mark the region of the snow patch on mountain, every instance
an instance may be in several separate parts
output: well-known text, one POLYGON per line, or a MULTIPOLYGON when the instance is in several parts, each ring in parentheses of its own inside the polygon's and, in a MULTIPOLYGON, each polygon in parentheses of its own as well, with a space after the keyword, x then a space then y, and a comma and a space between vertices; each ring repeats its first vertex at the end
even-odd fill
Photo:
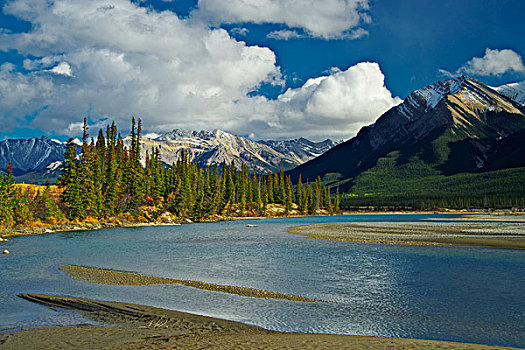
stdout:
POLYGON ((425 111, 435 108, 438 103, 446 96, 451 94, 455 94, 460 91, 466 81, 467 77, 461 77, 456 79, 450 79, 442 82, 438 82, 413 92, 413 95, 421 97, 426 103, 425 111))
POLYGON ((496 91, 517 103, 525 107, 525 81, 520 81, 522 82, 512 83, 496 87, 491 87, 496 91))

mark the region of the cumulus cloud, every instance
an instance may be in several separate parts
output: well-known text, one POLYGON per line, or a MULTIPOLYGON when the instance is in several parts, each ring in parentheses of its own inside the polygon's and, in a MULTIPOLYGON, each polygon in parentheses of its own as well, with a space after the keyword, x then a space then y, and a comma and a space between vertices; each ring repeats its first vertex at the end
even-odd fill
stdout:
POLYGON ((268 38, 278 40, 286 40, 300 38, 304 37, 305 36, 301 34, 294 30, 291 30, 285 29, 283 30, 273 31, 268 34, 267 35, 268 38))
POLYGON ((293 89, 289 89, 279 97, 275 104, 275 108, 280 119, 275 128, 275 133, 293 128, 300 134, 319 138, 328 132, 335 138, 348 138, 355 134, 363 125, 371 124, 383 113, 392 107, 402 102, 400 98, 392 96, 391 92, 384 86, 384 76, 377 63, 361 62, 343 71, 334 68, 329 75, 310 79, 301 87, 293 89))
POLYGON ((499 76, 507 72, 525 73, 525 67, 523 64, 522 57, 514 51, 510 49, 494 50, 487 48, 483 57, 475 57, 467 62, 454 73, 451 73, 443 69, 438 70, 443 76, 454 76, 462 74, 469 74, 481 76, 499 76))
POLYGON ((75 136, 81 134, 81 119, 88 115, 93 134, 108 121, 115 120, 123 131, 129 127, 130 115, 144 119, 144 133, 163 132, 179 127, 190 129, 219 128, 242 135, 251 135, 254 139, 303 136, 318 139, 327 137, 348 138, 364 124, 372 123, 382 112, 401 101, 393 97, 384 85, 384 76, 376 63, 360 63, 344 71, 333 69, 325 76, 308 80, 302 87, 288 90, 275 100, 249 94, 264 83, 282 84, 282 79, 275 55, 270 49, 246 44, 231 37, 225 30, 212 28, 191 19, 181 19, 169 11, 159 12, 139 7, 127 0, 96 0, 56 0, 51 3, 17 0, 5 6, 4 11, 33 23, 32 30, 26 33, 0 33, 0 50, 16 50, 25 57, 22 68, 8 62, 0 66, 0 123, 7 128, 17 126, 39 128, 47 132, 75 136))
POLYGON ((291 28, 300 28, 312 36, 327 39, 331 39, 344 37, 348 31, 370 21, 370 17, 367 13, 369 6, 369 0, 327 0, 323 1, 313 0, 284 1, 278 0, 259 0, 255 1, 237 0, 224 1, 220 0, 199 0, 199 7, 193 15, 211 23, 242 23, 247 22, 260 24, 265 23, 274 23, 285 24, 291 28))
POLYGON ((274 53, 266 48, 247 45, 232 38, 223 29, 213 29, 178 18, 176 14, 166 11, 160 13, 139 7, 125 0, 113 0, 110 7, 106 0, 58 0, 44 6, 39 2, 20 0, 9 3, 3 10, 33 24, 32 31, 18 34, 0 33, 0 49, 15 49, 27 57, 23 65, 30 73, 22 73, 7 65, 0 72, 0 115, 4 125, 7 120, 38 114, 31 126, 49 130, 61 130, 72 135, 76 129, 67 127, 87 114, 93 118, 109 117, 126 126, 131 115, 141 116, 147 120, 150 128, 159 130, 184 124, 196 128, 208 126, 211 119, 217 124, 228 122, 238 100, 248 99, 247 94, 262 84, 281 78, 274 53), (66 82, 63 77, 74 73, 66 82), (56 74, 40 74, 51 71, 56 74))

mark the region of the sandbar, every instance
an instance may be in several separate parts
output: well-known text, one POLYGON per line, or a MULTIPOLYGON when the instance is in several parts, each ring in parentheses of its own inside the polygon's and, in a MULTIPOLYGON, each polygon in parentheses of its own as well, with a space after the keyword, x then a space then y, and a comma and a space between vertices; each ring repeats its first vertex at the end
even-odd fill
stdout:
POLYGON ((336 241, 346 241, 364 243, 398 244, 407 245, 437 245, 470 246, 513 249, 525 249, 525 224, 524 217, 509 216, 505 217, 495 217, 488 215, 462 218, 430 219, 409 222, 358 222, 319 224, 290 227, 287 232, 294 234, 302 235, 309 239, 314 239, 336 241))
POLYGON ((157 277, 128 272, 72 265, 62 265, 58 268, 65 272, 72 278, 79 281, 110 285, 129 285, 140 286, 166 284, 177 284, 195 288, 248 297, 280 299, 303 302, 327 302, 322 300, 261 289, 237 286, 213 284, 200 281, 170 279, 172 278, 157 277))

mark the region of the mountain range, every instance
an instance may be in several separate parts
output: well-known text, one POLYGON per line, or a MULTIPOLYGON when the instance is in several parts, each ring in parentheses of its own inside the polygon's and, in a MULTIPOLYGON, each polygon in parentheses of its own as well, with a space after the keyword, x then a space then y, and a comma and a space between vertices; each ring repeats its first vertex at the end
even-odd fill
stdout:
POLYGON ((513 84, 494 89, 467 75, 459 78, 438 82, 413 92, 399 105, 392 108, 379 117, 374 124, 362 128, 355 137, 331 149, 322 155, 293 169, 288 172, 296 182, 300 174, 303 181, 312 181, 319 176, 326 183, 356 195, 413 195, 453 193, 508 193, 513 190, 525 192, 525 115, 525 107, 520 103, 523 84, 513 84))
POLYGON ((163 162, 169 165, 176 162, 183 150, 200 166, 206 167, 215 163, 220 164, 224 161, 229 164, 233 161, 240 170, 241 164, 246 164, 248 168, 258 173, 268 173, 277 171, 282 168, 288 170, 320 155, 335 145, 330 139, 320 142, 313 142, 304 138, 276 141, 255 141, 217 129, 211 132, 206 130, 196 131, 176 129, 154 139, 148 138, 142 138, 143 153, 155 147, 159 148, 163 162))
MULTIPOLYGON (((142 138, 142 152, 143 160, 147 150, 158 147, 161 153, 162 160, 166 165, 170 165, 178 160, 183 149, 199 166, 209 166, 215 163, 220 164, 224 161, 228 163, 234 162, 239 169, 243 163, 247 165, 249 169, 258 173, 268 173, 277 171, 282 168, 290 169, 311 159, 325 152, 336 144, 328 139, 321 142, 313 142, 304 138, 276 141, 254 141, 220 130, 209 131, 205 130, 197 131, 175 129, 156 138, 142 138)), ((60 163, 64 158, 65 144, 44 136, 40 138, 22 139, 8 139, 0 142, 0 169, 6 170, 11 160, 16 182, 43 183, 48 178, 53 183, 60 174, 60 163)), ((125 144, 129 144, 129 139, 125 138, 125 144)))

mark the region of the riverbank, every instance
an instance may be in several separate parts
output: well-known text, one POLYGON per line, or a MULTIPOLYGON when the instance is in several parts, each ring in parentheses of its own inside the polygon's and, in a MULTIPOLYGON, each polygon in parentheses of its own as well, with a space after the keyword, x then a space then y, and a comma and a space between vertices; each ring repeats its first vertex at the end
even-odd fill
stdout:
POLYGON ((406 245, 438 245, 471 246, 514 249, 525 249, 525 215, 478 215, 474 217, 447 218, 431 219, 422 221, 406 223, 402 222, 363 222, 319 224, 291 227, 288 232, 294 234, 302 235, 309 239, 314 239, 336 241, 347 241, 361 243, 399 244, 406 245))
MULTIPOLYGON (((216 215, 209 217, 193 218, 177 217, 167 212, 154 218, 149 215, 141 215, 136 217, 128 213, 113 217, 103 219, 89 218, 59 223, 34 222, 27 224, 15 226, 0 231, 0 239, 10 238, 20 236, 46 234, 57 232, 64 232, 94 230, 112 228, 122 228, 152 226, 177 225, 191 223, 209 223, 225 221, 266 219, 288 217, 327 216, 334 215, 325 211, 321 211, 314 215, 306 215, 293 210, 284 216, 285 211, 284 206, 275 204, 268 204, 268 214, 264 216, 226 216, 216 215)), ((427 212, 417 211, 411 212, 407 211, 381 212, 358 211, 360 212, 342 212, 336 215, 355 215, 408 214, 432 214, 435 212, 427 212)), ((446 211, 442 213, 455 213, 470 214, 479 212, 451 211, 446 211)))
MULTIPOLYGON (((227 215, 217 215, 202 217, 178 217, 168 212, 159 213, 157 208, 153 207, 142 207, 139 214, 123 213, 113 217, 105 218, 97 218, 89 217, 82 220, 76 220, 57 223, 53 223, 37 221, 11 227, 0 231, 0 239, 10 238, 20 236, 42 234, 47 234, 57 232, 82 231, 112 228, 122 228, 152 226, 177 225, 191 223, 207 223, 238 220, 265 219, 284 217, 299 217, 308 216, 293 209, 286 214, 284 205, 276 204, 271 203, 267 207, 267 213, 263 216, 252 216, 248 215, 244 216, 240 213, 234 212, 227 215)), ((324 210, 320 210, 315 216, 332 215, 324 210)))
POLYGON ((513 348, 439 341, 378 337, 343 335, 287 333, 266 330, 261 328, 231 321, 141 305, 67 297, 51 296, 32 294, 20 294, 21 298, 52 307, 65 308, 79 312, 88 319, 106 325, 102 326, 41 327, 29 330, 7 334, 0 334, 0 348, 5 349, 98 349, 105 348, 129 350, 134 349, 267 349, 388 349, 394 348, 403 349, 463 349, 468 350, 509 349, 513 348))

